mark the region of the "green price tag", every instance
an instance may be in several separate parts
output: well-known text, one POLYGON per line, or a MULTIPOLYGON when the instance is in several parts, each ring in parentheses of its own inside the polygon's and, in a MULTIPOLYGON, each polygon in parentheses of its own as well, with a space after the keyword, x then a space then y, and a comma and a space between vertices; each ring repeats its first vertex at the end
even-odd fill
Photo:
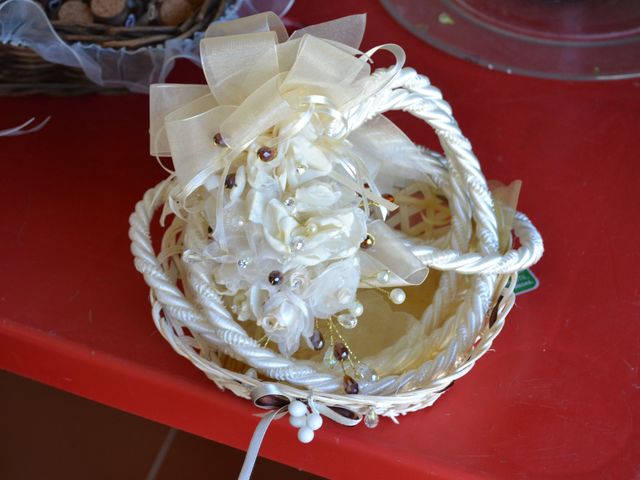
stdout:
POLYGON ((538 287, 540 283, 531 270, 527 269, 518 273, 516 285, 514 291, 516 295, 527 293, 534 290, 538 287))

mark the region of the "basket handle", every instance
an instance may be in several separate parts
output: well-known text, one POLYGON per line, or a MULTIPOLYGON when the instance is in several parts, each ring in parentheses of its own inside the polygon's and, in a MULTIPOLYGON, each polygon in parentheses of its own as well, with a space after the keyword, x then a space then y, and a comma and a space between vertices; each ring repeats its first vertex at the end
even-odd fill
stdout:
MULTIPOLYGON (((432 85, 427 77, 419 74, 412 68, 403 68, 391 84, 382 91, 353 108, 347 114, 350 130, 354 130, 363 123, 377 115, 392 110, 403 110, 424 121, 433 128, 438 137, 444 153, 442 169, 432 174, 442 177, 434 180, 445 187, 452 216, 451 248, 442 250, 413 239, 404 238, 417 256, 428 266, 436 269, 466 274, 497 274, 512 273, 525 269, 539 260, 544 250, 542 239, 535 227, 525 215, 519 212, 515 213, 514 230, 521 243, 519 248, 500 253, 498 237, 499 224, 496 217, 494 199, 489 190, 478 160, 472 150, 470 142, 465 138, 453 116, 451 106, 444 100, 441 91, 432 85), (469 251, 469 243, 474 232, 478 244, 477 251, 469 251), (475 232, 472 231, 472 218, 475 223, 475 232)), ((374 75, 383 75, 389 70, 380 68, 374 75)))

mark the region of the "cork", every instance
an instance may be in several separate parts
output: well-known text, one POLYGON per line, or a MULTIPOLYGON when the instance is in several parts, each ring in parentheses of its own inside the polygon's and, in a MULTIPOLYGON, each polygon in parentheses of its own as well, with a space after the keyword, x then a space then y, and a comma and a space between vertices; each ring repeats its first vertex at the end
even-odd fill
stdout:
POLYGON ((160 6, 159 13, 160 22, 164 25, 176 26, 181 24, 190 17, 192 16, 193 12, 191 4, 188 0, 164 0, 160 6))
POLYGON ((72 0, 64 3, 60 8, 57 15, 59 21, 66 24, 83 25, 88 25, 93 23, 93 15, 89 6, 81 1, 77 0, 72 0))
POLYGON ((95 17, 107 23, 114 24, 121 24, 127 16, 126 0, 91 0, 91 5, 90 3, 91 10, 95 17))

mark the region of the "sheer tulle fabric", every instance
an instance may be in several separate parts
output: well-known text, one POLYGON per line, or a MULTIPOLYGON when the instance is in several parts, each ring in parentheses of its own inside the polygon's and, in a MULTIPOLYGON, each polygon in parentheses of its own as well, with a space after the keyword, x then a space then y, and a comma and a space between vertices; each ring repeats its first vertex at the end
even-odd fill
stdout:
MULTIPOLYGON (((147 47, 134 50, 106 48, 95 44, 76 43, 68 44, 58 36, 41 6, 32 0, 8 0, 0 5, 0 43, 29 47, 49 62, 67 66, 80 68, 92 82, 105 87, 122 87, 134 92, 147 93, 151 84, 164 81, 178 59, 183 58, 199 64, 199 43, 204 33, 198 32, 192 39, 172 39, 159 46, 147 47)), ((261 11, 274 11, 284 15, 294 0, 236 1, 222 16, 221 21, 232 19, 245 15, 252 15, 261 11)))

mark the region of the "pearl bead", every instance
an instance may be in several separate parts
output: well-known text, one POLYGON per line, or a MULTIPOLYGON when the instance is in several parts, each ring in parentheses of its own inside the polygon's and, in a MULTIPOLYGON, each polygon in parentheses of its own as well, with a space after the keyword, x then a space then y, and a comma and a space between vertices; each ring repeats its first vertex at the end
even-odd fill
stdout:
POLYGON ((352 329, 357 326, 358 320, 356 316, 350 313, 346 314, 341 314, 337 316, 337 320, 340 325, 346 329, 352 329))
POLYGON ((213 137, 213 140, 216 145, 221 147, 225 147, 226 145, 226 143, 223 138, 221 134, 222 133, 217 132, 213 137))
POLYGON ((351 313, 357 317, 361 316, 364 312, 364 308, 362 304, 363 303, 358 302, 357 301, 351 309, 351 313))
POLYGON ((304 416, 298 416, 300 417, 293 416, 289 416, 289 421, 290 425, 296 428, 301 428, 305 426, 306 426, 306 417, 304 416))
POLYGON ((300 401, 294 399, 288 406, 288 411, 291 416, 296 417, 304 417, 308 412, 306 405, 300 401))
POLYGON ((390 292, 389 297, 394 304, 401 304, 405 301, 406 297, 406 293, 401 289, 399 288, 395 288, 390 292))
POLYGON ((317 233, 318 229, 318 226, 314 223, 310 223, 306 226, 305 231, 308 234, 313 234, 317 233))
POLYGON ((257 154, 261 161, 268 162, 272 160, 275 156, 276 151, 272 148, 264 146, 259 149, 258 148, 257 154))
POLYGON ((360 363, 356 368, 355 373, 356 378, 360 380, 364 380, 366 382, 372 382, 378 381, 379 377, 375 371, 368 365, 364 363, 360 363))
POLYGON ((250 368, 245 371, 245 375, 251 378, 257 379, 258 375, 256 370, 254 368, 250 368))
POLYGON ((323 349, 325 342, 322 334, 318 329, 314 329, 312 336, 309 339, 310 342, 314 350, 318 351, 323 349))
POLYGON ((365 425, 369 428, 374 428, 378 426, 379 421, 379 417, 376 412, 372 409, 370 410, 369 410, 365 416, 364 421, 365 425))
POLYGON ((347 347, 342 343, 339 342, 334 345, 333 351, 335 358, 339 361, 343 361, 347 359, 349 355, 349 351, 347 347))
POLYGON ((344 375, 343 380, 344 389, 345 393, 350 394, 358 394, 359 390, 359 386, 357 382, 351 377, 348 375, 344 375))
POLYGON ((327 349, 323 357, 323 362, 327 367, 332 368, 336 365, 337 365, 338 361, 335 357, 332 349, 327 349))
POLYGON ((283 280, 283 274, 279 271, 275 270, 269 273, 268 279, 269 283, 274 286, 281 284, 283 280))
POLYGON ((308 443, 312 441, 315 435, 313 430, 308 427, 304 427, 300 428, 298 432, 298 440, 302 443, 308 443))
POLYGON ((306 424, 310 429, 315 430, 313 431, 320 429, 323 423, 323 420, 320 414, 316 413, 311 413, 313 414, 309 414, 306 418, 306 424))
POLYGON ((237 186, 236 179, 236 175, 235 173, 231 173, 226 176, 224 183, 225 188, 229 189, 233 188, 237 186))
POLYGON ((360 247, 361 248, 366 250, 374 246, 375 244, 375 239, 371 234, 367 234, 364 240, 361 242, 360 247))
POLYGON ((377 281, 382 284, 387 284, 390 280, 390 271, 386 270, 384 270, 377 273, 376 277, 377 281))

